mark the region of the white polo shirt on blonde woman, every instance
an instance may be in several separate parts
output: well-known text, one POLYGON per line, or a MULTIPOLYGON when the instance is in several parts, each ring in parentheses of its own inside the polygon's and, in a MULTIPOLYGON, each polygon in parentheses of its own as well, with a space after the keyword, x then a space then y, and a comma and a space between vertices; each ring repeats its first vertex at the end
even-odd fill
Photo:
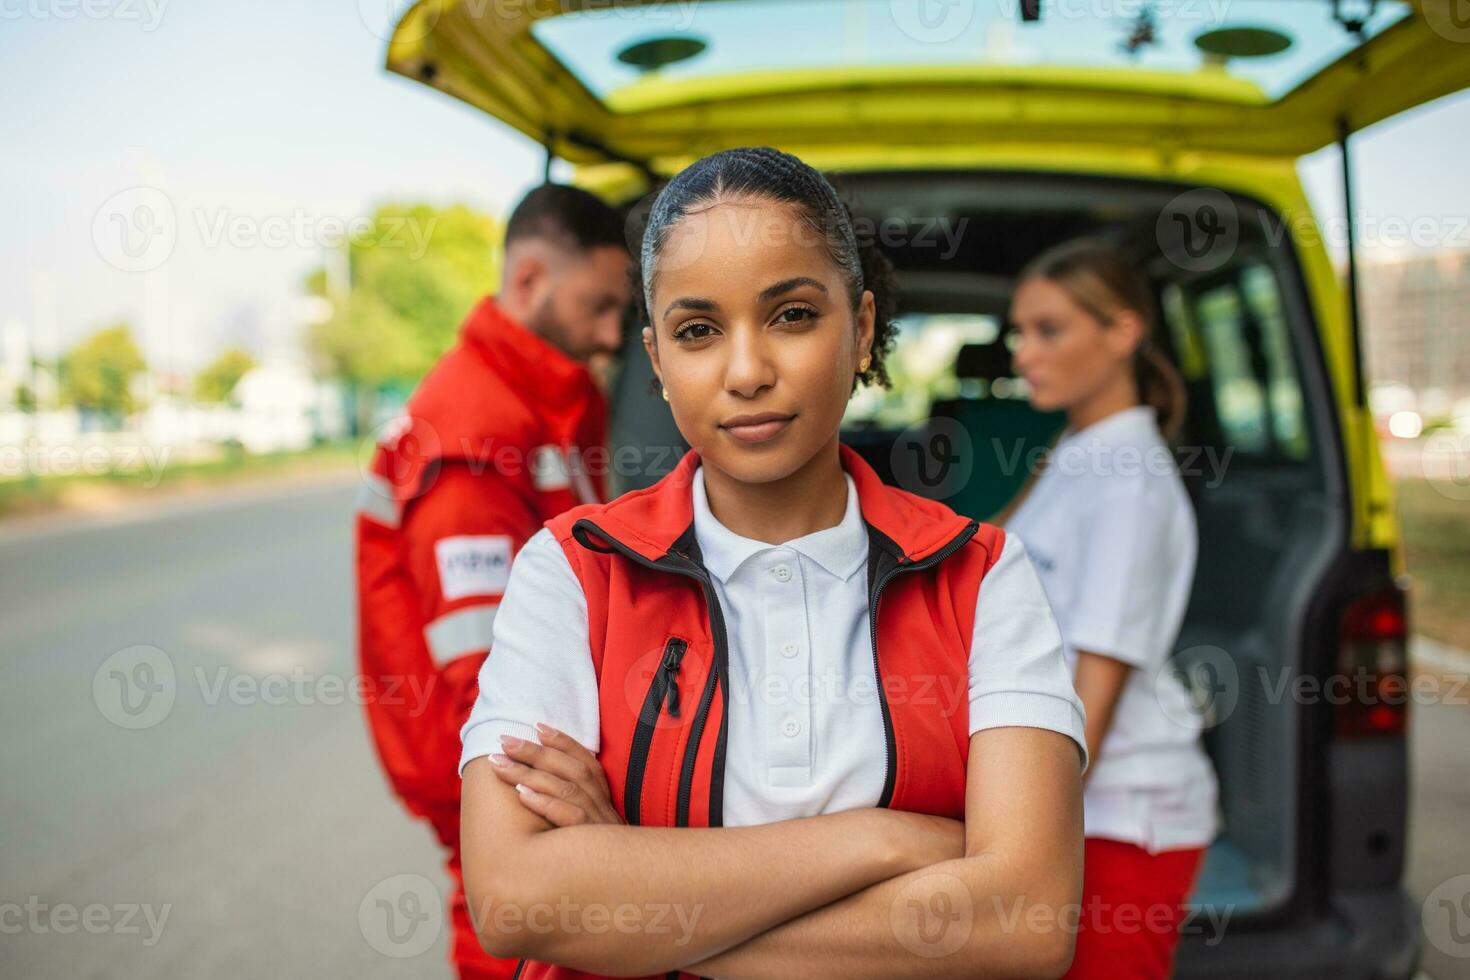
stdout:
POLYGON ((1069 669, 1074 671, 1078 649, 1129 663, 1131 671, 1091 772, 1084 798, 1086 835, 1133 843, 1153 853, 1209 845, 1217 830, 1215 772, 1200 742, 1201 718, 1183 685, 1166 666, 1173 653, 1191 591, 1198 547, 1195 516, 1170 450, 1158 429, 1154 408, 1137 405, 1078 430, 1066 429, 1038 478, 1005 529, 1024 538, 1061 627, 1069 669))
MULTIPOLYGON (((885 777, 885 741, 871 646, 867 593, 868 540, 852 478, 846 474, 846 508, 840 524, 776 545, 738 536, 716 520, 709 509, 701 465, 691 483, 695 534, 727 621, 731 685, 724 790, 724 825, 738 827, 877 805, 885 777)), ((594 752, 600 749, 598 687, 591 660, 585 597, 565 554, 547 529, 541 528, 515 557, 494 627, 492 651, 480 671, 478 697, 462 730, 461 770, 473 758, 501 751, 501 733, 536 741, 535 722, 543 722, 569 734, 594 752)), ((1007 534, 1001 554, 981 583, 971 647, 967 691, 935 691, 937 711, 968 700, 970 732, 1005 726, 1037 727, 1062 733, 1077 743, 1080 766, 1086 766, 1083 708, 1071 682, 1056 621, 1021 540, 1007 534)))

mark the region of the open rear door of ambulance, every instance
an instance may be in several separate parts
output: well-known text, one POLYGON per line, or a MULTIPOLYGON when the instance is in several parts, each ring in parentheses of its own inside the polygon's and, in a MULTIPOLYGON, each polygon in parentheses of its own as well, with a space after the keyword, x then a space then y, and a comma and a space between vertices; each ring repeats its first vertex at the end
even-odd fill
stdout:
POLYGON ((928 4, 867 0, 561 0, 557 3, 505 3, 494 0, 421 0, 403 13, 390 42, 386 67, 482 109, 574 163, 621 160, 651 167, 752 140, 800 149, 1054 141, 1082 144, 1155 145, 1298 157, 1387 117, 1470 85, 1470 18, 1463 0, 1193 0, 1118 5, 1119 14, 1099 14, 1083 3, 928 4))

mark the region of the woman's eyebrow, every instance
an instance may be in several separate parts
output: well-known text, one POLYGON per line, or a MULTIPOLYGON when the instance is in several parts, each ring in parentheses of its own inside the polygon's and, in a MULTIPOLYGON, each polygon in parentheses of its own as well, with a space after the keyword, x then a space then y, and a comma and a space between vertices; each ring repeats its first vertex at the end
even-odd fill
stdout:
POLYGON ((689 309, 704 312, 716 311, 720 308, 715 301, 706 298, 690 297, 680 297, 669 304, 662 313, 660 319, 666 318, 670 312, 677 308, 682 309, 689 309))
POLYGON ((810 277, 802 276, 796 276, 772 284, 764 288, 758 295, 757 299, 761 302, 767 301, 800 286, 813 286, 824 294, 828 293, 827 287, 819 281, 810 277))

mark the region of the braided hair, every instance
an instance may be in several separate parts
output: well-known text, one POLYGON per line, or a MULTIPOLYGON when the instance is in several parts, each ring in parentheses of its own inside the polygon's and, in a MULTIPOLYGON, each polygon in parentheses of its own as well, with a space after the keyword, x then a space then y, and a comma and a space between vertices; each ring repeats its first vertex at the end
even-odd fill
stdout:
POLYGON ((872 241, 860 241, 854 231, 851 211, 825 176, 799 158, 768 146, 731 148, 700 158, 666 183, 658 194, 648 214, 634 273, 640 281, 634 293, 642 303, 640 315, 648 323, 658 259, 678 222, 693 211, 730 199, 763 199, 791 206, 801 221, 817 232, 826 253, 842 274, 854 314, 859 309, 865 289, 873 293, 875 309, 874 334, 869 367, 854 378, 854 391, 859 381, 885 388, 892 386, 884 361, 895 340, 896 283, 892 264, 872 241))

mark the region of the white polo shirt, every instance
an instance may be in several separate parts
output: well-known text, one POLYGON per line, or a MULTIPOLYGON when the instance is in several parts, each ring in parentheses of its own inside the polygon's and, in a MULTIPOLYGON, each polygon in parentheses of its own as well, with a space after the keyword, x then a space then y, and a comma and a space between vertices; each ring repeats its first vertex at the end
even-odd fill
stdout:
POLYGON ((1068 666, 1074 671, 1079 648, 1133 665, 1091 773, 1084 799, 1086 835, 1132 842, 1152 852, 1207 845, 1216 834, 1216 777, 1200 742, 1201 720, 1188 693, 1166 665, 1172 655, 1192 587, 1198 544, 1194 512, 1152 407, 1138 406, 1120 411, 1083 429, 1064 431, 1043 471, 1006 528, 1024 537, 1063 632, 1068 666))
MULTIPOLYGON (((877 805, 885 778, 885 741, 870 639, 866 569, 868 541, 851 475, 846 475, 846 508, 840 524, 776 545, 738 536, 717 521, 709 509, 701 466, 691 482, 695 534, 726 618, 731 684, 724 787, 724 825, 738 827, 877 805)), ((492 652, 480 670, 478 697, 462 730, 461 770, 473 758, 501 751, 498 737, 503 733, 534 740, 537 721, 563 730, 596 753, 600 746, 598 686, 591 660, 585 597, 563 550, 544 527, 517 554, 494 626, 492 652)), ((1063 655, 1060 632, 1021 540, 1007 534, 1004 548, 979 589, 966 691, 935 691, 942 707, 968 699, 970 731, 1007 726, 1039 727, 1061 732, 1077 742, 1082 766, 1086 765, 1083 711, 1063 655)))

